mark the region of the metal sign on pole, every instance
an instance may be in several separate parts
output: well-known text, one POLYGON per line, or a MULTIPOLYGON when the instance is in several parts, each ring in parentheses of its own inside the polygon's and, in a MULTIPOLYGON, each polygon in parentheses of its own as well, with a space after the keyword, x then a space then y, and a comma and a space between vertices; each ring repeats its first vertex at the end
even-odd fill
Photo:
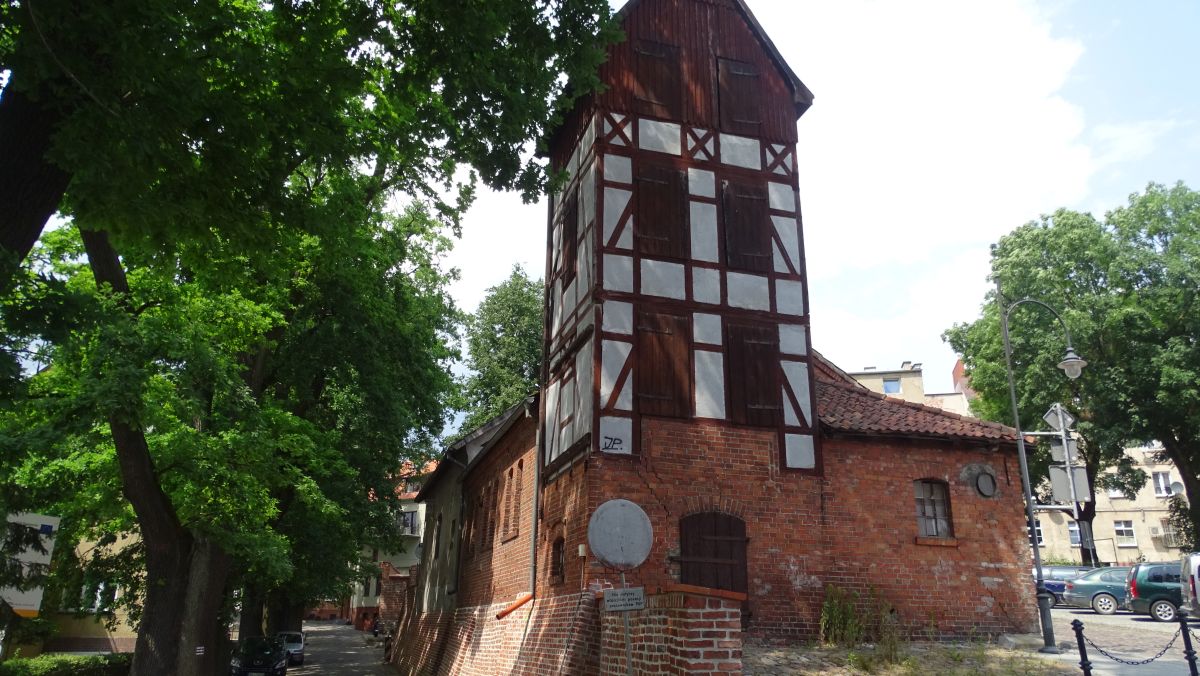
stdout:
POLYGON ((632 656, 629 612, 644 609, 644 588, 630 588, 626 581, 625 572, 641 566, 649 555, 653 541, 653 530, 648 517, 643 509, 633 502, 622 499, 612 499, 600 505, 589 520, 588 531, 589 548, 601 563, 621 571, 622 588, 604 590, 604 611, 622 612, 625 634, 626 670, 630 676, 634 674, 632 656))

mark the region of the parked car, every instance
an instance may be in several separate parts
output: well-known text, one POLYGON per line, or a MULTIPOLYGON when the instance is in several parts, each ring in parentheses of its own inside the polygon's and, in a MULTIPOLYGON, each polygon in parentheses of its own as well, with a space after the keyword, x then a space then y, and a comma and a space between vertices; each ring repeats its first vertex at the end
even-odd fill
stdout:
POLYGON ((277 637, 284 643, 284 647, 288 658, 289 664, 302 665, 304 662, 304 654, 306 639, 304 632, 294 631, 277 632, 277 637))
MULTIPOLYGON (((1053 594, 1052 605, 1064 602, 1063 598, 1066 582, 1094 569, 1088 566, 1062 566, 1053 565, 1042 567, 1044 587, 1053 594)), ((1036 581, 1036 570, 1033 570, 1034 576, 1036 581)))
POLYGON ((1181 555, 1180 570, 1180 589, 1182 602, 1179 608, 1187 613, 1189 617, 1196 617, 1200 607, 1200 597, 1198 597, 1198 578, 1200 578, 1200 553, 1190 553, 1181 555))
POLYGON ((1137 563, 1130 570, 1127 576, 1127 594, 1126 609, 1138 614, 1148 614, 1157 621, 1169 622, 1175 620, 1177 610, 1181 603, 1180 570, 1177 564, 1165 562, 1137 563))
POLYGON ((252 637, 241 640, 230 664, 231 676, 286 676, 288 664, 288 657, 283 642, 276 637, 252 637))
POLYGON ((1083 607, 1091 607, 1097 614, 1110 615, 1125 604, 1126 590, 1126 580, 1130 566, 1097 568, 1067 582, 1063 597, 1066 604, 1083 607))

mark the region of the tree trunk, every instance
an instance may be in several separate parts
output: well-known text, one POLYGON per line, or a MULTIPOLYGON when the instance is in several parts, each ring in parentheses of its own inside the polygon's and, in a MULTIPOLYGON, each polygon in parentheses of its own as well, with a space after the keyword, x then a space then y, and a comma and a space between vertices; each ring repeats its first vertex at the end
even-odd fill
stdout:
POLYGON ((282 631, 302 631, 304 605, 288 597, 285 590, 276 589, 269 594, 267 622, 268 634, 272 634, 282 631))
POLYGON ((13 73, 0 98, 0 203, 3 207, 0 211, 0 290, 7 288, 13 273, 35 244, 48 220, 57 210, 70 178, 69 174, 51 162, 48 157, 60 118, 56 112, 42 105, 19 88, 20 73, 13 73))
POLYGON ((180 633, 180 651, 175 675, 180 676, 211 676, 226 671, 229 663, 220 661, 225 652, 222 644, 227 642, 227 630, 220 621, 224 595, 213 590, 224 590, 230 567, 230 558, 218 545, 204 538, 197 538, 193 547, 188 579, 187 593, 183 599, 184 617, 180 633))
POLYGON ((1083 503, 1077 503, 1080 517, 1079 522, 1081 560, 1083 565, 1097 567, 1101 564, 1095 544, 1092 525, 1095 517, 1095 500, 1083 503))
MULTIPOLYGON (((146 594, 130 676, 157 676, 176 673, 182 628, 188 604, 181 602, 188 594, 194 542, 191 535, 179 522, 170 500, 163 491, 155 470, 143 429, 126 421, 134 418, 129 411, 114 410, 107 413, 121 476, 123 493, 135 512, 146 553, 146 594)), ((116 294, 128 294, 129 287, 122 265, 105 232, 81 230, 81 234, 95 280, 99 286, 109 285, 116 294)))
POLYGON ((1185 447, 1178 440, 1171 438, 1164 438, 1162 442, 1167 456, 1179 471, 1185 490, 1185 494, 1192 530, 1190 534, 1191 542, 1200 544, 1200 479, 1196 472, 1197 468, 1191 460, 1191 456, 1185 447))
POLYGON ((239 628, 239 640, 248 637, 255 637, 263 635, 264 605, 264 595, 261 588, 248 583, 243 590, 239 628))

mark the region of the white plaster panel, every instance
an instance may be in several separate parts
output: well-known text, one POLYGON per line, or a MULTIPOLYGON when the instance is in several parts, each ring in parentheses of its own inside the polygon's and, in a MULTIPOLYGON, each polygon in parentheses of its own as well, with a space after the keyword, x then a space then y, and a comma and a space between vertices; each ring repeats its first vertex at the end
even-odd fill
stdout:
POLYGON ((558 328, 561 324, 563 311, 561 293, 561 280, 555 280, 552 292, 551 324, 552 336, 558 334, 558 328))
POLYGON ((642 258, 641 263, 640 292, 644 294, 683 300, 686 296, 686 290, 685 267, 681 264, 672 263, 642 258))
POLYGON ((676 155, 681 155, 681 147, 680 143, 681 129, 679 124, 646 119, 638 119, 639 145, 641 149, 676 155))
POLYGON ((692 292, 693 300, 703 303, 717 304, 721 302, 721 274, 719 270, 695 267, 692 270, 693 288, 692 292))
POLYGON ((722 329, 721 318, 719 315, 700 313, 694 313, 693 318, 693 337, 696 342, 712 345, 722 345, 722 329))
POLYGON ((636 225, 636 219, 635 215, 631 214, 626 225, 616 243, 616 248, 620 249, 629 250, 633 249, 633 232, 636 225))
POLYGON ((757 170, 762 170, 760 142, 756 139, 726 134, 721 134, 721 161, 726 164, 757 170))
POLYGON ((803 282, 778 279, 775 284, 777 311, 782 314, 801 316, 805 314, 803 291, 803 282))
POLYGON ((807 342, 806 327, 802 325, 786 324, 779 324, 780 342, 780 351, 785 354, 803 355, 807 355, 807 342))
POLYGON ((604 340, 602 344, 600 395, 600 402, 602 406, 607 403, 611 396, 622 368, 628 359, 632 348, 632 344, 619 341, 604 340))
POLYGON ((795 194, 791 185, 783 183, 773 182, 768 182, 769 203, 771 209, 795 213, 795 194))
POLYGON ((696 350, 694 354, 695 364, 695 406, 696 416, 701 418, 722 419, 726 417, 725 411, 724 394, 725 390, 724 383, 723 355, 720 353, 696 350))
POLYGON ((625 256, 604 254, 604 289, 612 291, 633 292, 632 258, 625 256))
POLYGON ((603 329, 608 332, 617 333, 627 335, 633 334, 632 304, 618 301, 608 301, 603 306, 604 317, 603 322, 603 329))
POLYGON ((688 185, 690 195, 711 198, 715 198, 715 174, 711 171, 694 168, 689 168, 688 171, 689 180, 688 185))
POLYGON ((592 340, 590 338, 577 354, 575 359, 576 373, 576 416, 573 428, 573 442, 582 438, 592 430, 593 393, 593 360, 592 340))
POLYGON ((627 184, 632 184, 632 171, 630 158, 618 155, 609 154, 604 156, 604 173, 605 179, 609 181, 627 184))
POLYGON ((588 165, 583 174, 579 188, 580 222, 577 232, 581 232, 588 224, 594 222, 596 213, 596 193, 595 189, 596 179, 596 167, 594 161, 588 165))
POLYGON ((612 417, 601 417, 600 422, 600 433, 599 446, 601 451, 616 454, 632 454, 633 447, 632 420, 628 418, 612 417))
POLYGON ((632 369, 617 397, 614 407, 615 409, 625 411, 632 411, 633 407, 632 387, 633 377, 632 369))
POLYGON ((544 434, 547 440, 546 457, 547 462, 552 461, 558 454, 558 442, 559 438, 557 432, 559 418, 557 413, 559 401, 559 381, 553 381, 547 388, 547 408, 544 434))
POLYGON ((772 241, 773 260, 774 270, 778 273, 788 273, 788 268, 785 259, 777 243, 772 241))
POLYGON ((583 236, 580 242, 578 250, 576 285, 577 283, 576 298, 577 304, 583 301, 591 291, 591 275, 594 265, 593 243, 590 228, 583 231, 583 236))
POLYGON ((574 149, 572 154, 569 160, 567 170, 570 177, 574 177, 578 172, 580 160, 581 148, 578 144, 574 149))
POLYGON ((691 254, 693 259, 708 262, 719 262, 717 222, 716 205, 692 201, 690 205, 691 254))
POLYGON ((551 259, 551 270, 558 270, 562 252, 561 242, 562 228, 560 224, 556 222, 553 227, 552 232, 551 259))
POLYGON ((604 193, 603 215, 604 227, 604 242, 609 242, 622 214, 625 210, 632 195, 632 191, 616 188, 606 187, 604 193))
POLYGON ((808 365, 802 362, 782 361, 781 366, 783 371, 801 408, 800 412, 805 423, 812 423, 808 365))
POLYGON ((788 397, 784 388, 781 388, 781 394, 783 403, 784 419, 785 425, 792 427, 800 426, 801 424, 795 408, 788 397))
POLYGON ((582 143, 585 152, 591 149, 595 142, 596 138, 596 122, 594 117, 589 119, 585 126, 585 131, 582 143))
POLYGON ((809 435, 785 434, 785 451, 787 467, 794 469, 814 469, 816 464, 814 439, 809 435))
POLYGON ((778 216, 772 216, 771 218, 780 241, 784 246, 784 252, 796 268, 800 270, 800 249, 798 224, 795 218, 778 216))
POLYGON ((741 273, 729 272, 727 276, 728 292, 728 301, 731 306, 747 309, 768 311, 770 307, 769 280, 765 277, 741 273))
POLYGON ((560 314, 560 323, 565 323, 572 314, 577 304, 576 299, 576 294, 578 278, 577 276, 567 287, 562 296, 562 310, 560 314))

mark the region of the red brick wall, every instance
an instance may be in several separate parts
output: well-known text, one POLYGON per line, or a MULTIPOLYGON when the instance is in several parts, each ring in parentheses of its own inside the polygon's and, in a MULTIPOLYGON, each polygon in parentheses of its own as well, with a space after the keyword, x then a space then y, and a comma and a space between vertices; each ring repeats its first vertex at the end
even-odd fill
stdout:
MULTIPOLYGON (((522 418, 498 442, 468 476, 462 487, 470 506, 474 496, 479 495, 492 480, 501 479, 497 490, 496 511, 493 517, 494 527, 490 533, 484 533, 481 525, 477 525, 478 544, 473 554, 464 549, 459 572, 459 607, 474 607, 497 602, 508 603, 530 590, 529 550, 535 485, 536 418, 522 418), (522 465, 519 517, 516 537, 505 540, 503 530, 506 483, 509 469, 517 467, 519 461, 522 465), (481 546, 485 540, 491 543, 491 547, 481 546)), ((484 514, 475 514, 473 518, 480 524, 484 514)), ((449 523, 444 523, 443 528, 449 528, 449 523)))
MULTIPOLYGON (((682 592, 671 592, 664 594, 647 596, 645 610, 629 613, 629 646, 635 673, 674 674, 728 674, 741 672, 742 640, 740 601, 682 592)), ((627 673, 625 619, 622 613, 602 612, 601 651, 601 674, 621 676, 627 673)))
POLYGON ((395 641, 391 662, 401 676, 430 676, 437 673, 445 648, 445 643, 454 619, 454 613, 449 611, 435 611, 418 615, 409 615, 402 618, 395 641))
MULTIPOLYGON (((628 575, 630 583, 645 585, 649 591, 678 582, 679 519, 693 512, 714 510, 736 515, 747 522, 750 634, 815 638, 826 584, 865 592, 871 587, 896 606, 903 621, 914 630, 935 624, 945 633, 994 632, 1031 628, 1035 620, 1027 571, 1029 558, 1017 472, 1011 454, 933 441, 917 443, 835 438, 824 441, 825 477, 810 477, 779 471, 774 432, 692 421, 642 419, 642 453, 635 457, 594 454, 587 465, 589 509, 618 496, 638 503, 648 512, 656 535, 648 563, 628 575), (917 544, 912 480, 935 477, 949 482, 956 539, 951 547, 917 544), (991 465, 1000 485, 996 498, 982 498, 958 475, 971 462, 991 465)), ((587 579, 616 585, 620 575, 589 558, 587 579)))

